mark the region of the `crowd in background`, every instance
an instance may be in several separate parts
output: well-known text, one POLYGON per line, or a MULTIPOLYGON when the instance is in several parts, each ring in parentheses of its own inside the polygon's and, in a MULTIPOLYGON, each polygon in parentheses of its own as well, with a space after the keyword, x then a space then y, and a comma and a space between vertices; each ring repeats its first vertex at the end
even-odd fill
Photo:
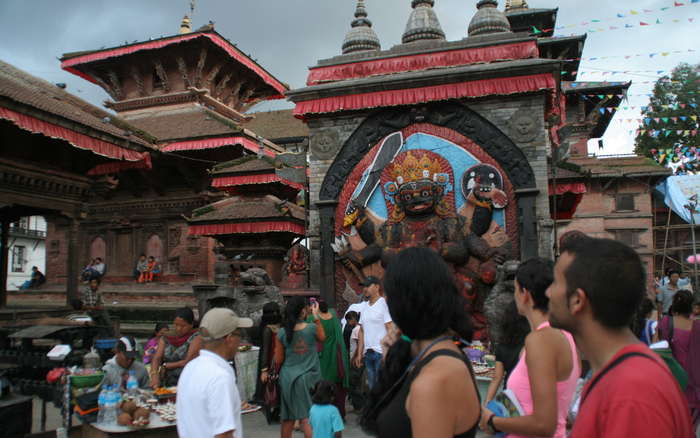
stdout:
POLYGON ((341 320, 327 304, 291 297, 283 313, 275 303, 264 311, 258 400, 265 405, 269 421, 281 420, 283 438, 290 438, 296 425, 307 436, 328 436, 343 429, 346 402, 360 413, 362 429, 375 436, 474 437, 478 428, 487 433, 504 433, 511 437, 666 436, 691 437, 698 426, 700 375, 700 306, 675 271, 659 282, 655 295, 658 306, 646 296, 646 276, 638 255, 630 248, 616 241, 580 236, 562 244, 562 254, 556 263, 536 257, 520 264, 513 280, 512 300, 505 306, 499 326, 492 329, 500 334, 491 347, 495 355, 495 375, 482 401, 472 368, 462 349, 471 343, 470 321, 449 269, 433 250, 417 248, 404 250, 386 269, 383 281, 371 276, 363 279, 363 300, 350 306, 341 320), (512 418, 498 416, 486 406, 505 388, 518 400, 523 414, 512 418))

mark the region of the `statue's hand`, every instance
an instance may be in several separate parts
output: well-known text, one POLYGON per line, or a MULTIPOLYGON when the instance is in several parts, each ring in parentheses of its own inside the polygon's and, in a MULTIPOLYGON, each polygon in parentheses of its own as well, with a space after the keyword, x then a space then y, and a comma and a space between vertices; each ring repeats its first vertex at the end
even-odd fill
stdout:
POLYGON ((490 251, 490 253, 489 258, 499 265, 504 263, 507 257, 507 251, 502 248, 495 248, 490 251))

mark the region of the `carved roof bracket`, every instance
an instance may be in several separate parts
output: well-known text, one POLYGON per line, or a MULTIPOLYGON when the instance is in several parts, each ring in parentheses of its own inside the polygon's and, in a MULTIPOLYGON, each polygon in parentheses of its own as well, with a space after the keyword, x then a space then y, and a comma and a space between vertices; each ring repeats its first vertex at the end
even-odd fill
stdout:
POLYGON ((123 95, 120 82, 118 76, 114 70, 108 70, 107 74, 111 87, 110 87, 113 91, 115 100, 122 100, 123 95))
POLYGON ((186 86, 187 87, 191 87, 192 83, 190 79, 188 74, 186 62, 182 56, 179 56, 175 58, 178 66, 178 69, 186 86))
POLYGON ((194 78, 194 82, 196 87, 201 87, 201 80, 203 71, 207 56, 207 48, 202 48, 200 52, 198 61, 196 67, 194 78))
POLYGON ((132 64, 129 69, 129 72, 136 85, 139 96, 146 96, 146 92, 144 86, 143 77, 137 66, 132 64))
POLYGON ((153 61, 156 74, 163 85, 163 88, 166 93, 170 91, 170 87, 168 82, 168 78, 162 62, 159 58, 153 61))

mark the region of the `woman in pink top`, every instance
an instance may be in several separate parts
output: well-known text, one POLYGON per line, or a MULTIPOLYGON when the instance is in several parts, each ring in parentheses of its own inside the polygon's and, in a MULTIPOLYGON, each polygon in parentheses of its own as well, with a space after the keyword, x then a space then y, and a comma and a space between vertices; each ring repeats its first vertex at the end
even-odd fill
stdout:
POLYGON ((514 296, 519 313, 526 317, 532 330, 525 340, 525 346, 518 362, 511 374, 506 387, 513 391, 524 411, 524 416, 509 418, 495 417, 493 413, 487 409, 482 410, 481 428, 490 433, 505 432, 508 437, 543 437, 566 438, 566 415, 573 396, 580 371, 580 363, 573 338, 569 333, 549 327, 548 318, 548 299, 545 294, 553 279, 553 262, 540 258, 533 258, 521 264, 516 274, 514 296))
POLYGON ((670 315, 664 316, 660 322, 656 340, 663 339, 669 342, 674 357, 688 374, 688 381, 685 392, 695 428, 700 424, 700 320, 691 320, 690 316, 693 304, 693 297, 691 292, 687 290, 680 290, 674 295, 670 309, 670 315))

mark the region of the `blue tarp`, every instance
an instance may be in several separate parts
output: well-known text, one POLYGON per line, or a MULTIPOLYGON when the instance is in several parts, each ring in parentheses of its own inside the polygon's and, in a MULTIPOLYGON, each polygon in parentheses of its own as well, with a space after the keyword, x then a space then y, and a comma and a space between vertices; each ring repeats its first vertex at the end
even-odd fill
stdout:
MULTIPOLYGON (((690 212, 685 206, 690 202, 690 198, 696 196, 696 202, 700 200, 700 175, 683 175, 681 176, 670 176, 664 181, 656 186, 656 189, 663 194, 665 204, 669 207, 686 222, 691 223, 691 217, 690 212)), ((700 213, 695 213, 694 218, 695 224, 700 224, 700 213)), ((700 204, 696 209, 700 209, 700 204)))

